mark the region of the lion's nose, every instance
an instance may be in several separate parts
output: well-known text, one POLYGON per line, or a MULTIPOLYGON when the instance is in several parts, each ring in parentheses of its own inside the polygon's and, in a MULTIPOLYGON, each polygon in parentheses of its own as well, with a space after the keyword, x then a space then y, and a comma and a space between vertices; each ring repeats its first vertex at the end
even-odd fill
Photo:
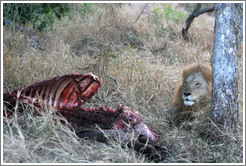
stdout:
POLYGON ((184 92, 184 96, 190 96, 191 94, 192 93, 186 92, 184 92))

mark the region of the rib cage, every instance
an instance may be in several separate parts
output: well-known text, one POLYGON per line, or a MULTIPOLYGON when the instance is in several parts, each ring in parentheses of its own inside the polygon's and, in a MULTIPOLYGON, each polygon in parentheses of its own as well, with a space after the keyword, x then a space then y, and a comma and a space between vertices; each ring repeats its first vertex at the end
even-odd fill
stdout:
POLYGON ((14 98, 19 98, 23 103, 33 104, 38 107, 42 107, 43 106, 48 107, 52 107, 56 109, 71 109, 79 107, 89 100, 93 95, 97 93, 98 89, 101 85, 99 79, 91 73, 85 74, 80 74, 74 73, 76 74, 72 74, 61 76, 57 76, 48 80, 46 80, 15 90, 12 94, 14 98))
POLYGON ((48 80, 41 81, 18 89, 12 92, 4 91, 3 97, 5 102, 10 110, 5 113, 5 118, 12 115, 11 109, 17 104, 17 100, 23 103, 28 104, 32 104, 37 107, 51 107, 55 109, 59 112, 69 121, 76 124, 83 125, 87 123, 92 124, 101 124, 105 127, 109 126, 114 129, 124 130, 129 131, 133 126, 133 129, 144 135, 148 135, 152 140, 156 140, 156 135, 150 131, 150 129, 144 124, 142 122, 137 112, 132 112, 130 107, 118 105, 117 109, 112 109, 107 106, 98 108, 89 108, 85 109, 81 107, 81 106, 97 93, 98 89, 101 85, 100 80, 94 75, 91 72, 87 74, 70 74, 61 76, 59 75, 55 77, 48 80))
POLYGON ((3 100, 6 106, 3 115, 6 119, 12 116, 17 109, 22 112, 25 111, 22 106, 18 109, 19 102, 27 105, 31 104, 37 107, 52 107, 58 111, 53 115, 64 116, 65 119, 72 124, 72 127, 78 127, 76 130, 76 135, 80 138, 91 138, 101 141, 105 140, 109 137, 104 134, 108 133, 110 137, 114 136, 123 143, 134 148, 136 150, 155 157, 153 159, 159 162, 166 159, 169 160, 167 149, 154 143, 157 139, 157 135, 150 130, 147 125, 144 124, 137 112, 132 110, 130 107, 119 105, 116 109, 112 109, 107 106, 96 108, 82 108, 81 106, 91 98, 98 90, 101 84, 98 78, 91 73, 85 74, 75 74, 70 74, 61 76, 59 75, 51 79, 38 82, 11 92, 9 91, 3 91, 3 100), (80 131, 80 127, 95 127, 95 124, 99 126, 102 130, 88 129, 80 131))

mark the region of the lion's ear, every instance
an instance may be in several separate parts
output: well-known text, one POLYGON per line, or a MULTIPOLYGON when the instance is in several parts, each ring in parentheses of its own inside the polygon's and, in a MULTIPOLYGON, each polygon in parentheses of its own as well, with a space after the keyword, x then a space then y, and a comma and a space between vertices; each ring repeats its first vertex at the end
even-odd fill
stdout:
POLYGON ((205 79, 208 83, 211 82, 212 82, 212 67, 210 65, 206 65, 205 64, 201 65, 201 70, 205 79))

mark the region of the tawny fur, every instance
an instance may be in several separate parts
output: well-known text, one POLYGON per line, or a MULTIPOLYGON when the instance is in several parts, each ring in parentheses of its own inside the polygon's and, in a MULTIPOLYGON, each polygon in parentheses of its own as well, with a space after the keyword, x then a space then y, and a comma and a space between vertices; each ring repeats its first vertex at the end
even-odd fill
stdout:
POLYGON ((212 69, 210 65, 204 64, 196 63, 186 67, 182 70, 181 81, 181 82, 176 89, 174 95, 172 103, 172 106, 168 111, 174 124, 177 126, 179 125, 181 121, 191 119, 192 113, 194 110, 203 108, 211 102, 212 81, 212 69), (188 106, 184 105, 184 101, 182 97, 184 80, 189 75, 200 72, 201 72, 208 84, 207 89, 205 89, 207 94, 207 98, 205 98, 201 101, 200 101, 193 106, 188 106))

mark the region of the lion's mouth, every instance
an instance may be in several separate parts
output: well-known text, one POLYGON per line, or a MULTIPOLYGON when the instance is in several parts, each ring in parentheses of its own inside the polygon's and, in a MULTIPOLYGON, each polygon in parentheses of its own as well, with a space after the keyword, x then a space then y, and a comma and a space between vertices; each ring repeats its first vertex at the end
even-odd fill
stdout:
POLYGON ((189 106, 191 106, 195 104, 195 101, 190 99, 192 98, 189 96, 183 96, 184 104, 184 105, 189 106))
POLYGON ((184 100, 184 105, 189 106, 191 106, 195 104, 195 102, 190 100, 184 100))

